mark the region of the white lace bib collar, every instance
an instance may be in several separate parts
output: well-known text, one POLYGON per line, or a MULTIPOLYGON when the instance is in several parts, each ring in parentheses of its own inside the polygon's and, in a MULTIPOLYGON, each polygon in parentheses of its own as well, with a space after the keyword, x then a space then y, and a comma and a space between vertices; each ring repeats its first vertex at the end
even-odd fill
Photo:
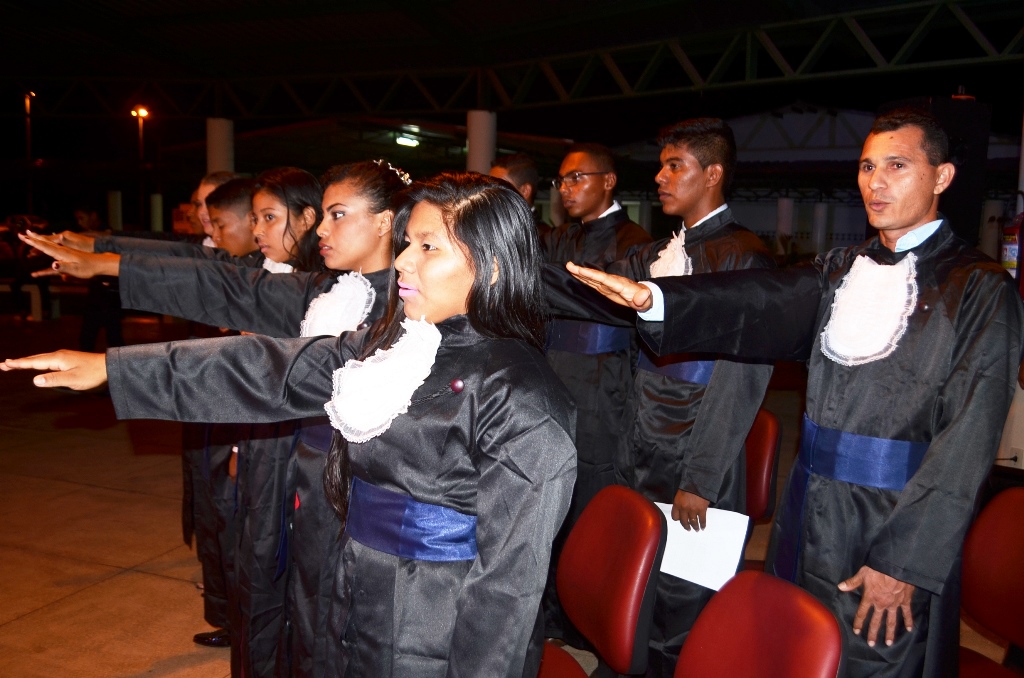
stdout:
POLYGON ((368 315, 373 306, 376 294, 370 282, 358 272, 351 272, 337 278, 330 290, 320 294, 310 304, 300 327, 300 336, 305 337, 328 335, 337 336, 343 332, 355 330, 368 315))
POLYGON ((378 351, 364 361, 350 360, 341 368, 335 371, 333 379, 333 398, 324 405, 332 425, 351 443, 361 443, 379 435, 388 429, 395 418, 408 411, 414 393, 430 374, 441 340, 441 334, 434 324, 407 319, 402 322, 404 333, 390 349, 378 351))
POLYGON ((691 275, 693 270, 692 261, 685 249, 686 228, 681 228, 658 254, 658 259, 650 264, 650 272, 651 278, 691 275))
POLYGON ((832 315, 821 336, 821 350, 828 359, 845 366, 861 365, 886 358, 894 352, 900 339, 906 331, 909 317, 917 306, 916 257, 912 252, 895 265, 882 265, 863 255, 857 257, 836 292, 832 307, 832 315))

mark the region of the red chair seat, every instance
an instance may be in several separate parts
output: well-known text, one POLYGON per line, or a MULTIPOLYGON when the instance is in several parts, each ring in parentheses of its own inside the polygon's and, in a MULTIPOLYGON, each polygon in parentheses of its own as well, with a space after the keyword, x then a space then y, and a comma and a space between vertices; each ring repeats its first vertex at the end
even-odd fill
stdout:
POLYGON ((589 678, 587 674, 573 656, 563 649, 547 641, 544 646, 540 670, 537 677, 556 678, 589 678))
POLYGON ((696 621, 682 649, 674 676, 680 678, 836 678, 842 649, 841 631, 831 612, 807 592, 774 576, 754 571, 743 571, 730 580, 710 601, 696 621))

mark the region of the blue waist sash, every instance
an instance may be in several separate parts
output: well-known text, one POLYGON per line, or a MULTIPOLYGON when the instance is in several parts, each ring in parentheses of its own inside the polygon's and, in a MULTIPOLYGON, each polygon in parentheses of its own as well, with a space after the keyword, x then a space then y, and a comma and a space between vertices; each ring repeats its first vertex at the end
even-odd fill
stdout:
POLYGON ((463 514, 451 508, 420 502, 404 494, 381 488, 353 477, 345 530, 352 539, 372 549, 403 558, 438 562, 472 560, 477 557, 476 532, 476 517, 463 514))
POLYGON ((630 349, 631 344, 631 329, 589 322, 570 320, 552 320, 549 325, 547 349, 589 355, 617 352, 630 349))
POLYGON ((803 419, 801 445, 789 483, 787 496, 781 508, 774 568, 775 575, 795 582, 801 542, 805 496, 811 473, 853 484, 900 492, 918 469, 929 446, 929 442, 914 442, 871 437, 818 426, 805 414, 803 419))
POLYGON ((667 363, 659 366, 652 361, 645 351, 641 351, 638 365, 640 369, 690 383, 708 385, 715 365, 715 361, 684 361, 667 363))
POLYGON ((311 448, 323 451, 327 451, 331 450, 333 430, 327 419, 318 417, 304 419, 302 422, 299 436, 301 441, 311 448))

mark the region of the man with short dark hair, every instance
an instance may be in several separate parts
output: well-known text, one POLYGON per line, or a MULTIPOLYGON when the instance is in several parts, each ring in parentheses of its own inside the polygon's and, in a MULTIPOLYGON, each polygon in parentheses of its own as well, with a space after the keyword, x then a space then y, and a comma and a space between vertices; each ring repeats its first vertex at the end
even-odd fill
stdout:
MULTIPOLYGON (((576 442, 578 453, 577 480, 570 510, 556 541, 552 557, 553 571, 562 541, 591 498, 602 488, 615 482, 613 459, 623 456, 630 424, 634 334, 631 328, 556 318, 549 323, 548 361, 575 398, 578 408, 576 442)), ((633 253, 651 240, 650 236, 630 219, 613 194, 617 180, 611 151, 600 144, 580 144, 570 148, 555 182, 571 221, 552 231, 545 240, 548 262, 563 265, 570 260, 601 268, 633 253)), ((548 636, 563 637, 570 626, 562 617, 551 576, 545 602, 548 636)), ((570 629, 568 640, 576 644, 581 642, 570 629)))
POLYGON ((252 228, 252 205, 253 181, 245 178, 237 178, 219 186, 210 193, 205 200, 212 229, 211 237, 216 247, 223 249, 235 257, 242 257, 257 251, 258 247, 252 228))
MULTIPOLYGON (((633 387, 634 408, 626 455, 615 460, 616 480, 654 501, 673 505, 673 516, 685 529, 702 530, 706 524, 708 507, 745 512, 745 440, 762 401, 773 369, 771 363, 742 362, 715 354, 692 354, 661 359, 643 345, 633 387)), ((661 168, 655 178, 664 213, 682 218, 682 227, 674 236, 646 245, 629 258, 611 265, 606 270, 636 280, 757 268, 774 268, 773 257, 759 237, 737 223, 725 199, 735 170, 736 150, 733 132, 724 121, 711 118, 689 119, 663 129, 659 138, 661 168)), ((671 677, 690 628, 714 591, 670 575, 659 573, 646 676, 671 677)))
POLYGON ((539 174, 535 162, 527 154, 517 153, 498 157, 493 161, 489 172, 489 176, 507 181, 520 193, 532 210, 536 227, 542 243, 552 229, 543 219, 535 206, 535 202, 539 181, 539 174))
POLYGON ((661 354, 687 350, 715 350, 741 356, 808 360, 808 385, 800 451, 774 526, 766 569, 805 588, 830 608, 843 627, 848 675, 889 677, 956 675, 958 651, 960 553, 981 483, 993 464, 1024 345, 1024 311, 1013 281, 1000 266, 957 237, 938 213, 939 196, 954 180, 945 133, 930 114, 902 109, 879 117, 864 143, 858 180, 869 221, 880 233, 861 245, 822 254, 810 265, 781 271, 747 271, 661 280, 641 285, 597 271, 574 271, 589 284, 647 317, 638 324, 646 341, 661 354))

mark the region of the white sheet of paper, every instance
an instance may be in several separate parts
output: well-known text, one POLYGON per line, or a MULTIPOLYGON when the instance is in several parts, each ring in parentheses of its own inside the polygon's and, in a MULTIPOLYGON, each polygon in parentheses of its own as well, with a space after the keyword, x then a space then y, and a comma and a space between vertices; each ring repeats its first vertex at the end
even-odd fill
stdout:
POLYGON ((736 573, 742 556, 749 518, 744 514, 712 508, 707 509, 707 527, 699 532, 686 529, 671 517, 672 504, 655 503, 665 515, 668 523, 666 546, 660 571, 717 591, 736 573))

